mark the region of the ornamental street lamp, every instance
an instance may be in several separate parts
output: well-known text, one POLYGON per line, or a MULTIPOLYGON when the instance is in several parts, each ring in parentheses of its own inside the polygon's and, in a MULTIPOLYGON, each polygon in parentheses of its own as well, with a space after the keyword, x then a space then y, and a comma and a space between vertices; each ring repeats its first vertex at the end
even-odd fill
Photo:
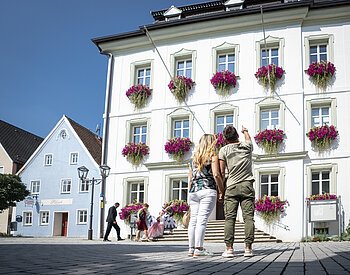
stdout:
POLYGON ((103 179, 95 179, 94 177, 90 180, 86 180, 89 170, 89 169, 84 166, 79 167, 77 168, 78 172, 78 175, 81 180, 87 182, 92 185, 91 186, 91 192, 90 213, 90 217, 88 233, 88 240, 92 240, 93 238, 93 230, 92 226, 93 220, 93 204, 94 190, 94 186, 100 184, 103 180, 109 176, 110 168, 110 167, 106 165, 102 165, 98 168, 100 168, 100 174, 102 178, 103 179))

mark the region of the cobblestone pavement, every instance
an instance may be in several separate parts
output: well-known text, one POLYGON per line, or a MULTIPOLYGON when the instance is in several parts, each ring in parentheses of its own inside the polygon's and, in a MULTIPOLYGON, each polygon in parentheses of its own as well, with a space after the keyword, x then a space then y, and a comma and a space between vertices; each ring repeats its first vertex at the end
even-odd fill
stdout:
POLYGON ((254 245, 255 256, 251 258, 243 258, 243 243, 235 246, 236 256, 230 259, 220 257, 225 245, 217 243, 206 243, 206 248, 215 254, 211 257, 192 258, 187 256, 187 244, 183 242, 164 243, 166 242, 137 243, 126 240, 118 242, 105 243, 100 240, 91 241, 79 239, 53 238, 0 238, 0 274, 124 274, 214 274, 299 274, 350 274, 350 242, 293 243, 258 243, 254 245))

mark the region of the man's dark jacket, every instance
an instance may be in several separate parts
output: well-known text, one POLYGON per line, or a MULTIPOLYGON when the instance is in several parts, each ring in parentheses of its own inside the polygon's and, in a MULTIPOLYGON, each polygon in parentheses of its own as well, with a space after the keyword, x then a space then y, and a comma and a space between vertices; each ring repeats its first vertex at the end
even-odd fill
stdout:
POLYGON ((106 219, 106 222, 110 222, 112 223, 116 221, 117 213, 116 207, 114 205, 110 207, 108 213, 108 215, 106 219))

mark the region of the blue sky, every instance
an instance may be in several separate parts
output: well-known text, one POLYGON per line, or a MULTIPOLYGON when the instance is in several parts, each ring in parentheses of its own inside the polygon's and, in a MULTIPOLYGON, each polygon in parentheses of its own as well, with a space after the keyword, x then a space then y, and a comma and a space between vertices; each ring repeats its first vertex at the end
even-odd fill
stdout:
POLYGON ((152 0, 148 1, 140 0, 133 1, 99 0, 1 0, 0 6, 0 119, 42 137, 46 137, 62 116, 64 114, 91 130, 95 131, 97 123, 103 125, 103 118, 107 65, 107 57, 100 55, 96 46, 90 40, 94 38, 136 30, 139 26, 152 23, 153 19, 150 12, 169 8, 171 5, 180 6, 209 1, 161 0, 152 0))

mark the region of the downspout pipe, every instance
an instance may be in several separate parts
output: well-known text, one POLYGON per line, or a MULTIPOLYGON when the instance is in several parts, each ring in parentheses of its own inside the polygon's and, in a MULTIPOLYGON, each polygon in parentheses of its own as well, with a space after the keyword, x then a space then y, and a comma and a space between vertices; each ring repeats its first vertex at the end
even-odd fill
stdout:
MULTIPOLYGON (((114 61, 113 54, 100 51, 100 53, 109 57, 108 66, 107 78, 106 95, 105 107, 104 116, 103 130, 102 149, 102 161, 101 165, 107 165, 108 153, 109 125, 110 127, 110 111, 111 105, 110 101, 111 99, 113 78, 114 66, 114 61)), ((103 238, 104 233, 105 217, 105 204, 106 182, 106 178, 102 178, 101 186, 100 203, 100 238, 103 238)))

